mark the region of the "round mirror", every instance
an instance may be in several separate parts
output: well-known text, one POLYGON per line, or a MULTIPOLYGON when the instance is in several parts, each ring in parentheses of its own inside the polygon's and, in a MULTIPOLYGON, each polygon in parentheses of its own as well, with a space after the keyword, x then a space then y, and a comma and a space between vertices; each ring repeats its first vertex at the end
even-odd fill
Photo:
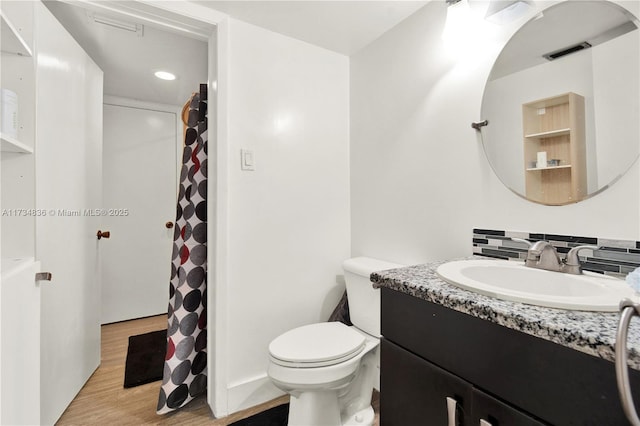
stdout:
POLYGON ((562 205, 578 202, 607 188, 627 171, 638 158, 640 142, 640 44, 637 18, 623 8, 608 1, 572 1, 557 4, 543 11, 520 28, 505 46, 495 62, 486 85, 482 102, 482 118, 488 120, 488 126, 482 128, 483 147, 493 169, 502 182, 514 192, 532 201, 548 205, 562 205))

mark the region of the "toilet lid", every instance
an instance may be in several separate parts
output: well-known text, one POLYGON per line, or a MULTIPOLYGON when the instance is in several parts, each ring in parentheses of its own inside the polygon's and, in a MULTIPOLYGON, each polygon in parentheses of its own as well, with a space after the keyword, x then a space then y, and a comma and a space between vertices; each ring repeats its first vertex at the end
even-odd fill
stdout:
POLYGON ((362 351, 366 342, 364 335, 339 322, 328 322, 308 325, 293 329, 281 335, 272 341, 269 346, 269 352, 274 362, 284 365, 294 364, 300 367, 316 367, 336 364, 352 358, 362 351))

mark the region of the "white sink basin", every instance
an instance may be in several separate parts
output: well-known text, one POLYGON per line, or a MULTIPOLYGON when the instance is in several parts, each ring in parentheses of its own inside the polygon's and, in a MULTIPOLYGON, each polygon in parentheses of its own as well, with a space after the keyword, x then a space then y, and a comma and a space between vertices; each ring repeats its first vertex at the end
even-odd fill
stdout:
POLYGON ((586 272, 582 275, 574 275, 537 269, 524 266, 521 262, 498 260, 465 260, 445 263, 436 269, 440 277, 451 284, 464 289, 500 299, 547 307, 575 310, 609 312, 618 312, 619 302, 624 298, 635 298, 635 292, 622 280, 598 274, 586 272))

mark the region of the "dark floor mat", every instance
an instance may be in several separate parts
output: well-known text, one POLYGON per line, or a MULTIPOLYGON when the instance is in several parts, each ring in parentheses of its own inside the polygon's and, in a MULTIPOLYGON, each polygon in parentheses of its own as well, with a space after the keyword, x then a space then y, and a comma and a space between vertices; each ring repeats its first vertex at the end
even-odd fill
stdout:
POLYGON ((270 409, 247 418, 234 422, 228 426, 287 426, 289 409, 289 404, 287 403, 270 409))
POLYGON ((156 381, 162 379, 165 359, 167 340, 167 330, 160 330, 140 335, 130 336, 125 368, 124 387, 129 388, 156 381))

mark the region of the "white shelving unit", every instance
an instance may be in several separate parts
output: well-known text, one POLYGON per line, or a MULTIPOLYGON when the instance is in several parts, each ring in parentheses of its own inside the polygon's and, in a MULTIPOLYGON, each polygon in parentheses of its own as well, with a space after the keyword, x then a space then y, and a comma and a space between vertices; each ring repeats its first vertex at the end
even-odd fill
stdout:
POLYGON ((34 258, 27 257, 25 258, 1 258, 0 269, 2 280, 8 279, 19 273, 25 269, 29 267, 35 262, 34 258))
POLYGON ((33 148, 30 147, 16 139, 4 134, 0 132, 1 148, 1 152, 7 152, 18 153, 29 154, 33 153, 33 148))
MULTIPOLYGON (((0 1, 1 51, 1 74, 0 87, 16 92, 18 100, 18 124, 17 135, 0 130, 0 208, 4 210, 19 209, 31 209, 35 208, 35 113, 35 99, 36 93, 35 72, 36 66, 34 46, 34 1, 0 1)), ((3 259, 8 258, 13 259, 18 258, 33 263, 35 254, 35 218, 28 216, 4 215, 0 218, 1 246, 1 256, 3 260, 3 269, 8 263, 3 259)))
MULTIPOLYGON (((0 41, 1 51, 3 55, 3 61, 11 62, 11 56, 15 55, 30 58, 34 56, 31 48, 21 33, 18 25, 14 24, 4 11, 0 9, 0 20, 1 36, 0 41)), ((33 148, 16 138, 3 133, 0 128, 1 151, 15 153, 33 153, 33 148)), ((3 87, 5 87, 5 82, 3 78, 3 87)), ((9 80, 8 84, 13 83, 9 80)), ((32 64, 31 60, 29 63, 32 64)))
POLYGON ((32 50, 20 33, 17 28, 5 14, 2 10, 0 10, 1 28, 1 51, 4 53, 16 54, 22 56, 32 57, 32 50))
MULTIPOLYGON (((40 424, 40 285, 36 283, 35 274, 40 270, 40 263, 35 260, 35 219, 30 216, 3 214, 0 218, 1 245, 0 280, 0 347, 5 348, 20 348, 20 350, 0 350, 0 424, 40 424), (20 327, 15 327, 15 320, 21 318, 20 327)), ((18 209, 33 209, 35 205, 35 104, 36 89, 35 80, 34 21, 34 1, 0 1, 0 40, 1 60, 0 87, 13 91, 18 97, 18 124, 17 135, 0 132, 0 208, 3 212, 18 209)))

